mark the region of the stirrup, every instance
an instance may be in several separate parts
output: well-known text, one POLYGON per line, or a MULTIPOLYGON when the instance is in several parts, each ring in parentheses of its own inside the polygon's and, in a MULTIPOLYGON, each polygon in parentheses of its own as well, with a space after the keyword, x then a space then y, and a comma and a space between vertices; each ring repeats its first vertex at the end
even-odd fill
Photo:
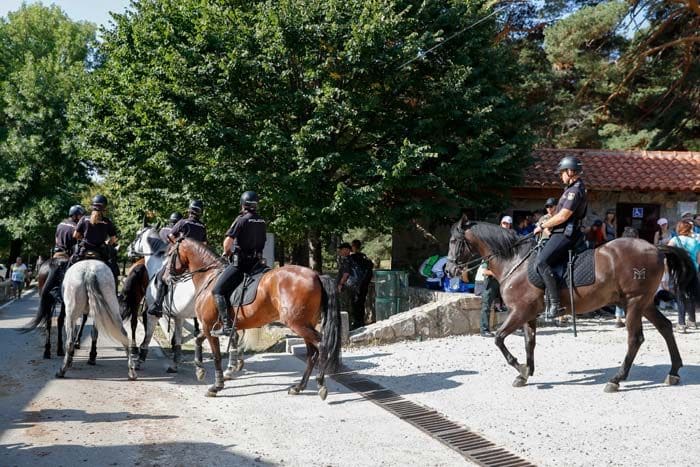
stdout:
POLYGON ((545 309, 544 316, 546 321, 552 321, 556 318, 563 316, 565 313, 565 307, 561 306, 560 303, 555 303, 557 302, 551 303, 550 301, 550 306, 545 309))
POLYGON ((229 337, 232 333, 232 323, 228 319, 224 321, 218 320, 221 322, 221 326, 219 328, 211 330, 210 335, 217 337, 229 337))

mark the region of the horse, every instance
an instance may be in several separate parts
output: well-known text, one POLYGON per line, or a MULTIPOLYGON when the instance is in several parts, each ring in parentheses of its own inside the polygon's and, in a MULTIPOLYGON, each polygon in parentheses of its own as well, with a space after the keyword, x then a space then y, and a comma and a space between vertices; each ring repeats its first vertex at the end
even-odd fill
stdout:
MULTIPOLYGON (((306 368, 300 382, 290 387, 287 393, 297 395, 305 389, 312 370, 318 363, 319 369, 317 379, 319 396, 324 401, 328 393, 325 383, 325 374, 335 372, 340 366, 341 335, 340 330, 340 314, 337 304, 334 281, 326 276, 320 276, 311 269, 294 265, 288 265, 268 271, 261 279, 253 303, 237 308, 233 313, 234 329, 248 329, 257 328, 274 321, 280 321, 304 339, 307 350, 306 368), (315 329, 321 321, 321 333, 315 329)), ((211 291, 216 279, 225 266, 224 261, 204 245, 194 240, 185 238, 177 241, 169 250, 169 265, 163 277, 180 277, 191 274, 195 287, 195 311, 202 326, 202 331, 195 340, 195 363, 197 380, 203 380, 206 373, 202 364, 202 343, 206 338, 213 353, 215 368, 215 383, 207 389, 206 397, 215 397, 224 386, 219 339, 211 335, 211 330, 218 320, 218 314, 211 291)))
POLYGON ((71 266, 67 271, 64 278, 62 288, 66 312, 65 330, 68 347, 62 366, 56 373, 56 377, 63 378, 67 370, 71 367, 75 348, 73 337, 77 320, 81 315, 85 316, 92 312, 95 325, 93 329, 93 348, 91 352, 89 363, 93 364, 96 353, 95 345, 98 332, 105 333, 114 340, 123 345, 127 355, 128 371, 128 380, 136 380, 136 374, 129 348, 129 338, 123 327, 119 312, 114 276, 109 266, 101 261, 93 259, 85 259, 71 266))
MULTIPOLYGON (((60 303, 60 310, 57 322, 57 332, 56 355, 60 357, 65 355, 63 335, 63 329, 65 321, 65 305, 56 297, 54 292, 49 290, 44 290, 44 286, 50 271, 54 270, 62 266, 68 260, 68 256, 64 253, 59 253, 49 260, 45 260, 38 266, 37 279, 37 289, 40 299, 39 306, 37 310, 37 314, 27 327, 21 330, 21 332, 28 332, 35 329, 40 326, 44 328, 46 336, 45 341, 43 358, 47 359, 51 359, 51 322, 56 305, 60 303)), ((79 350, 82 336, 87 316, 84 316, 75 343, 75 348, 79 350)), ((59 288, 62 284, 56 284, 59 288)))
MULTIPOLYGON (((173 351, 173 361, 167 368, 167 373, 177 373, 182 359, 182 333, 185 320, 194 318, 195 327, 193 335, 197 336, 200 332, 194 306, 195 287, 190 276, 184 276, 182 280, 174 281, 171 285, 170 292, 165 297, 163 303, 163 309, 174 322, 173 334, 171 344, 173 351)), ((147 285, 143 291, 147 309, 154 302, 157 292, 157 284, 153 279, 160 270, 164 262, 164 255, 167 245, 160 237, 156 227, 144 226, 137 234, 135 240, 128 246, 129 255, 145 257, 144 265, 147 271, 147 285)), ((145 335, 140 347, 136 368, 140 369, 147 357, 149 345, 159 318, 152 315, 146 315, 145 335)), ((243 365, 243 360, 237 358, 237 349, 233 348, 229 354, 229 364, 225 373, 225 379, 232 379, 233 373, 242 369, 243 365)))
MULTIPOLYGON (((120 313, 122 321, 130 319, 131 330, 132 354, 139 354, 139 348, 135 346, 136 340, 136 331, 143 301, 149 281, 148 272, 143 258, 138 258, 130 267, 127 273, 122 286, 122 291, 118 295, 120 313)), ((147 327, 147 320, 144 313, 143 320, 144 329, 147 327)))
MULTIPOLYGON (((627 353, 619 370, 605 386, 605 392, 617 392, 621 381, 626 380, 637 352, 643 342, 642 316, 651 322, 665 340, 671 357, 671 369, 664 382, 670 386, 680 383, 679 370, 683 364, 674 336, 672 324, 654 305, 654 296, 664 272, 664 257, 671 277, 675 280, 679 294, 686 294, 696 302, 700 301, 700 285, 691 259, 684 249, 665 246, 654 246, 642 239, 618 238, 595 249, 595 280, 592 285, 575 287, 575 312, 580 315, 610 304, 616 304, 625 308, 628 339, 627 353)), ((452 226, 447 266, 447 271, 453 275, 463 272, 469 258, 477 255, 487 260, 489 268, 500 283, 501 293, 510 313, 496 333, 495 342, 509 364, 519 372, 513 383, 514 387, 525 386, 529 377, 534 374, 534 354, 537 317, 544 305, 543 292, 528 281, 526 258, 533 253, 533 241, 524 241, 513 232, 492 224, 470 222, 464 217, 452 226), (519 328, 524 330, 527 363, 521 365, 505 346, 504 339, 519 328)), ((571 314, 571 306, 566 299, 566 312, 571 314)), ((562 297, 567 297, 569 293, 567 289, 561 291, 562 297)))

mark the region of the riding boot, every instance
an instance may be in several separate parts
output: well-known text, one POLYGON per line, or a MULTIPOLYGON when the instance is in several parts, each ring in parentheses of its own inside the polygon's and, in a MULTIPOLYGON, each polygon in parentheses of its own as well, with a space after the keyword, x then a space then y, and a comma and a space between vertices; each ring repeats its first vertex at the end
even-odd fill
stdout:
POLYGON ((545 264, 538 269, 545 285, 545 292, 547 300, 546 299, 545 318, 547 320, 551 320, 563 314, 565 310, 561 307, 560 302, 559 290, 558 288, 556 279, 549 266, 545 264))
POLYGON ((167 292, 167 288, 164 282, 160 281, 158 285, 156 296, 153 303, 148 307, 147 314, 155 316, 159 318, 163 315, 162 311, 162 307, 166 292, 167 292))
POLYGON ((232 328, 232 323, 229 314, 229 307, 228 302, 225 296, 214 294, 213 296, 217 309, 221 326, 218 328, 211 331, 211 336, 221 337, 225 337, 231 334, 232 328))

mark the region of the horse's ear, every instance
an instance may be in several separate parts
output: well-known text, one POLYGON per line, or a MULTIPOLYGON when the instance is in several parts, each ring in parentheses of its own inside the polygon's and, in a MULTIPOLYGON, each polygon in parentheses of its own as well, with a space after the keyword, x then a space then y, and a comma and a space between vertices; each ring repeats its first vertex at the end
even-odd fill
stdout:
POLYGON ((460 227, 464 230, 469 226, 470 222, 468 217, 466 213, 464 213, 461 218, 459 224, 460 222, 460 227))
POLYGON ((159 230, 160 228, 160 221, 159 221, 155 224, 154 228, 155 230, 159 230))

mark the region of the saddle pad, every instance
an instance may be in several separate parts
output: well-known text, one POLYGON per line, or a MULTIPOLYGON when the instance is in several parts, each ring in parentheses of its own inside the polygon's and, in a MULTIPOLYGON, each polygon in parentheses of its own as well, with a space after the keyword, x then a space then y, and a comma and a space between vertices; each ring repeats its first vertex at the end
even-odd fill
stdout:
MULTIPOLYGON (((588 249, 574 256, 573 263, 574 287, 586 286, 591 285, 595 282, 595 249, 588 249)), ((536 288, 545 289, 544 282, 535 268, 535 262, 536 256, 533 256, 528 262, 528 279, 536 288)), ((568 261, 552 270, 557 280, 558 288, 563 289, 568 288, 568 261)))
POLYGON ((250 304, 256 299, 258 284, 265 273, 271 270, 267 265, 258 265, 250 274, 245 276, 243 282, 235 289, 230 298, 230 303, 233 308, 250 304), (241 294, 243 294, 243 300, 241 303, 241 294))

